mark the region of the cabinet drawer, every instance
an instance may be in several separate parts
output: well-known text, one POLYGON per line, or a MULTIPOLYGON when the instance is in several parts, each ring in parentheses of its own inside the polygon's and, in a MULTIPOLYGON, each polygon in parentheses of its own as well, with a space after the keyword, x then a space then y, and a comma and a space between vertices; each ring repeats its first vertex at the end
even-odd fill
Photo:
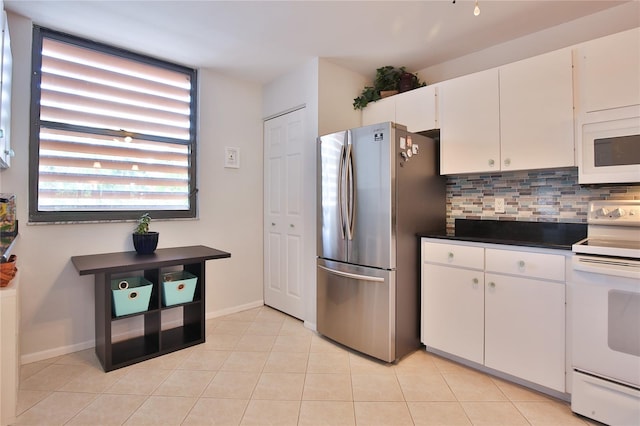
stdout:
POLYGON ((486 271, 491 272, 516 275, 528 277, 559 281, 565 281, 565 257, 562 255, 558 255, 542 253, 535 253, 505 250, 491 249, 486 249, 486 271))
POLYGON ((423 242, 422 248, 423 252, 423 262, 436 263, 445 265, 476 269, 484 269, 484 248, 452 244, 445 244, 429 242, 423 242))

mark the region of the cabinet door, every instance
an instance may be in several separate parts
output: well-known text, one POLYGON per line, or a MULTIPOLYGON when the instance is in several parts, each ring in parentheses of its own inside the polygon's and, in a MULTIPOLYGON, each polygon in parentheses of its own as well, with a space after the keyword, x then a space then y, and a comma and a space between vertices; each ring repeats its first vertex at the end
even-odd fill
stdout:
POLYGON ((485 366, 492 368, 561 392, 565 392, 565 285, 561 283, 506 276, 486 273, 485 278, 485 366))
POLYGON ((266 121, 264 125, 265 152, 264 225, 264 300, 266 304, 297 318, 302 318, 304 312, 302 275, 304 262, 303 205, 303 188, 304 109, 266 121))
POLYGON ((385 122, 389 121, 396 122, 396 106, 395 95, 387 98, 378 100, 378 101, 369 103, 362 111, 362 122, 363 126, 385 122))
POLYGON ((585 113, 640 104, 640 40, 640 29, 637 28, 587 42, 577 49, 576 56, 577 63, 576 76, 579 82, 578 86, 579 112, 585 113))
POLYGON ((571 51, 566 49, 538 56, 501 67, 499 71, 500 99, 500 117, 501 171, 566 167, 575 166, 574 151, 572 67, 571 51))
POLYGON ((396 95, 396 100, 395 118, 396 122, 406 126, 409 132, 419 132, 438 128, 436 114, 436 86, 432 85, 416 89, 396 95))
POLYGON ((438 97, 441 149, 441 174, 450 174, 495 171, 500 169, 500 147, 498 73, 496 68, 485 71, 457 78, 443 82, 438 84, 438 97))
POLYGON ((484 347, 484 297, 483 272, 479 271, 428 264, 422 265, 422 342, 427 346, 482 364, 484 347))

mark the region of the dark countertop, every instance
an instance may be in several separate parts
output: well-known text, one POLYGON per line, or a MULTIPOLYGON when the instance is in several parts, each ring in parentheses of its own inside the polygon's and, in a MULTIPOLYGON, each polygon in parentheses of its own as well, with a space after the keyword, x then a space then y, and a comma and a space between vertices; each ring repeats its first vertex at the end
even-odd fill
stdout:
POLYGON ((534 247, 567 250, 571 250, 573 244, 587 237, 587 224, 575 223, 541 222, 508 221, 494 220, 455 219, 455 234, 449 234, 444 230, 432 232, 419 233, 418 237, 425 237, 464 241, 534 247))

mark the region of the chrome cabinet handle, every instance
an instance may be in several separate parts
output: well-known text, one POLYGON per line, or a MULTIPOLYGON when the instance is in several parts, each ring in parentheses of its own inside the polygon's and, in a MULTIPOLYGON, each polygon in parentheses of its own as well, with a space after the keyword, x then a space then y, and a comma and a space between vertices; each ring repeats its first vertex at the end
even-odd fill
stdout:
POLYGON ((495 163, 496 162, 492 159, 489 159, 488 164, 491 167, 493 167, 495 163))
POLYGON ((455 258, 454 257, 454 253, 453 252, 449 252, 448 254, 448 258, 451 259, 455 258))
POLYGON ((271 226, 275 226, 276 225, 273 221, 271 224, 271 226))
POLYGON ((522 260, 521 259, 518 263, 519 268, 524 268, 525 266, 525 262, 522 260))
POLYGON ((511 163, 509 158, 508 158, 504 160, 504 165, 506 166, 510 166, 510 162, 511 163))
POLYGON ((289 228, 293 228, 296 226, 293 224, 288 225, 291 227, 289 228))
POLYGON ((493 282, 491 282, 488 284, 490 288, 495 288, 496 286, 497 285, 493 282))
POLYGON ((479 282, 478 278, 473 278, 472 281, 473 284, 472 285, 473 288, 476 289, 478 288, 478 284, 479 282))

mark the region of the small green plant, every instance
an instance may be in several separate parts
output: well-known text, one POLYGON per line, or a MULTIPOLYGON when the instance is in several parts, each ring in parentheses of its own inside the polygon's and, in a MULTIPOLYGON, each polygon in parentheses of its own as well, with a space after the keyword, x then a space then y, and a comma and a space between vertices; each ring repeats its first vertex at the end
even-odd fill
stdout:
POLYGON ((384 66, 377 69, 373 86, 365 86, 360 96, 354 99, 353 105, 354 109, 363 109, 370 102, 374 102, 381 99, 380 91, 391 91, 395 90, 400 92, 421 87, 427 84, 420 81, 416 74, 408 73, 405 67, 384 66))
POLYGON ((151 219, 150 214, 147 212, 140 216, 138 220, 138 224, 134 233, 137 234, 147 234, 149 231, 149 226, 151 219))

